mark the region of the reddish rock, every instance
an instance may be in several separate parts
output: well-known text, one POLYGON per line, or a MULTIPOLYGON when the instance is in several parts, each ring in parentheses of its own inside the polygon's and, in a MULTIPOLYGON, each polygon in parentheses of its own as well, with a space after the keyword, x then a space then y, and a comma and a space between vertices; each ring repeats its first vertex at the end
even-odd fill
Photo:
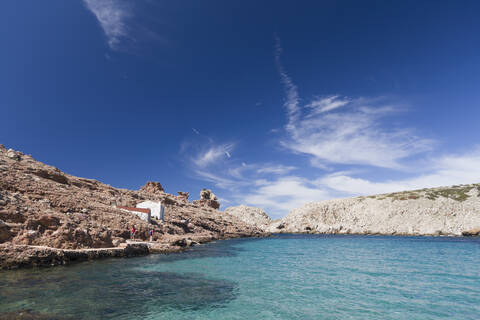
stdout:
POLYGON ((149 230, 155 230, 153 239, 158 244, 155 252, 168 252, 179 250, 173 243, 186 234, 193 239, 200 239, 204 242, 228 237, 255 236, 264 235, 259 229, 248 225, 231 216, 211 213, 219 205, 215 196, 211 193, 194 203, 184 200, 188 193, 181 193, 177 196, 165 193, 162 186, 157 182, 149 182, 139 191, 117 189, 95 180, 76 177, 62 172, 56 168, 36 161, 32 157, 0 147, 0 220, 5 221, 0 226, 0 238, 3 246, 12 249, 0 252, 0 269, 4 260, 9 267, 20 266, 45 265, 43 261, 55 265, 58 258, 56 254, 51 255, 51 251, 38 251, 33 248, 39 246, 64 250, 112 247, 118 247, 130 238, 130 230, 133 225, 137 231, 135 240, 147 240, 149 230), (155 220, 149 223, 129 212, 116 208, 115 204, 134 207, 139 203, 147 200, 161 201, 165 207, 165 221, 161 223, 155 220), (28 249, 28 258, 16 249, 17 245, 28 249), (34 258, 37 253, 39 258, 34 258))
POLYGON ((178 193, 177 199, 178 198, 182 200, 188 200, 189 196, 189 192, 185 192, 180 191, 176 192, 178 193))
POLYGON ((210 200, 202 199, 200 200, 194 200, 193 203, 194 204, 199 206, 213 208, 213 209, 217 209, 220 207, 220 203, 219 202, 215 200, 210 200))
POLYGON ((140 190, 143 191, 147 193, 154 193, 152 194, 164 193, 164 190, 162 186, 159 182, 155 182, 149 181, 151 182, 147 182, 144 186, 142 186, 140 190))
POLYGON ((55 168, 54 170, 46 170, 42 169, 34 171, 33 174, 40 177, 47 179, 49 179, 58 183, 64 184, 68 184, 69 183, 68 179, 59 169, 55 168))
POLYGON ((60 219, 52 215, 42 215, 38 221, 38 225, 39 224, 46 228, 51 229, 57 229, 57 228, 60 224, 60 219))
POLYGON ((200 200, 196 200, 192 202, 198 206, 209 207, 214 209, 218 209, 220 207, 220 203, 217 201, 218 199, 216 196, 211 190, 207 189, 202 189, 200 193, 200 200))

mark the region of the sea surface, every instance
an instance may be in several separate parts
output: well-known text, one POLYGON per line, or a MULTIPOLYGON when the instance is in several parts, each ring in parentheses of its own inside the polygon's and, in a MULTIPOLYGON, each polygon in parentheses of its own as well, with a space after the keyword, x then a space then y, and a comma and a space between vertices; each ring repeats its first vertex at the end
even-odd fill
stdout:
POLYGON ((352 236, 298 235, 276 235, 270 238, 225 240, 198 246, 185 253, 88 262, 69 266, 46 269, 0 272, 0 317, 26 309, 32 314, 42 315, 49 319, 309 319, 480 319, 480 238, 352 236))

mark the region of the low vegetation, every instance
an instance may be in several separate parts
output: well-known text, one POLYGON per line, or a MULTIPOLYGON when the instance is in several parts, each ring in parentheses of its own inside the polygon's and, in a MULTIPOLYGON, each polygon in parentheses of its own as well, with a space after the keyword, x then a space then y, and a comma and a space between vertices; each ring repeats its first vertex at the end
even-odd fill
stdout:
POLYGON ((475 188, 480 196, 480 183, 478 184, 462 185, 458 185, 450 187, 446 187, 434 188, 430 189, 426 188, 417 190, 400 192, 391 193, 364 197, 363 198, 375 199, 379 200, 392 199, 392 201, 413 200, 424 198, 431 200, 436 200, 440 198, 448 198, 457 201, 462 202, 466 200, 471 196, 470 191, 475 188))

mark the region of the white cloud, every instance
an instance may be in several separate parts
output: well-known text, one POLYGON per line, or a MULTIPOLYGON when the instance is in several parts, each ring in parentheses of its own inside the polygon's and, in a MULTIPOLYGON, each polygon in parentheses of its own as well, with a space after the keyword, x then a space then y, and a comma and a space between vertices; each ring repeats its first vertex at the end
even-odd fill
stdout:
POLYGON ((311 108, 315 110, 308 115, 311 116, 321 113, 327 112, 341 107, 349 103, 351 101, 347 100, 349 99, 341 98, 337 95, 332 95, 334 96, 330 96, 322 98, 318 98, 306 105, 307 108, 311 108))
POLYGON ((275 60, 278 72, 283 85, 285 89, 286 97, 284 104, 287 110, 289 122, 287 126, 288 127, 294 126, 295 122, 297 122, 300 115, 300 110, 299 106, 300 100, 297 87, 296 86, 286 72, 281 62, 281 55, 283 50, 281 46, 280 40, 276 35, 275 40, 275 60))
POLYGON ((203 180, 206 181, 210 182, 214 184, 218 187, 222 189, 229 189, 234 188, 240 186, 239 181, 238 181, 234 179, 230 179, 221 175, 218 175, 208 171, 202 170, 197 168, 194 171, 197 176, 198 177, 203 180))
POLYGON ((285 128, 289 137, 280 142, 286 148, 296 153, 306 154, 312 157, 312 164, 323 167, 327 164, 340 164, 367 165, 386 168, 402 168, 401 160, 420 153, 430 150, 433 144, 432 140, 417 137, 413 130, 408 128, 392 128, 390 124, 381 122, 385 117, 394 113, 396 109, 390 104, 379 104, 379 99, 367 99, 363 98, 351 99, 334 95, 315 99, 304 107, 299 106, 300 99, 297 88, 284 69, 280 59, 282 50, 278 38, 276 38, 275 60, 280 77, 285 89, 286 101, 284 105, 286 109, 288 122, 285 128))
MULTIPOLYGON (((377 108, 367 107, 357 108, 354 102, 348 102, 350 109, 343 112, 320 113, 314 110, 301 119, 294 122, 294 125, 286 129, 290 137, 281 143, 292 151, 309 155, 322 166, 329 163, 338 164, 345 164, 368 165, 387 168, 402 168, 400 160, 430 150, 433 144, 432 140, 417 137, 412 130, 407 128, 397 129, 385 129, 380 122, 381 117, 392 113, 391 109, 381 107, 377 108)), ((341 104, 345 106, 347 102, 342 99, 341 104)))
POLYGON ((253 182, 253 192, 238 194, 236 200, 249 205, 261 207, 274 218, 283 216, 292 209, 309 202, 325 200, 334 198, 364 195, 370 195, 418 189, 480 182, 480 147, 473 151, 459 155, 447 155, 426 162, 423 170, 429 170, 426 174, 414 177, 376 182, 363 178, 359 178, 349 175, 355 173, 341 172, 326 175, 317 179, 310 180, 302 177, 294 176, 287 176, 272 180, 260 179, 253 182))
POLYGON ((261 180, 256 182, 257 187, 254 192, 238 195, 236 200, 242 203, 263 208, 272 218, 277 218, 285 215, 290 210, 309 202, 323 200, 333 197, 326 189, 321 189, 312 184, 308 179, 294 176, 287 176, 274 180, 261 180))
POLYGON ((373 98, 349 98, 333 95, 316 98, 302 107, 297 88, 282 66, 280 59, 282 49, 276 37, 275 56, 277 67, 286 95, 284 106, 287 114, 287 123, 284 129, 287 136, 280 143, 295 154, 305 154, 309 156, 313 166, 321 168, 327 172, 312 168, 307 177, 291 173, 301 165, 297 162, 294 166, 279 162, 265 162, 259 163, 243 162, 239 159, 230 159, 233 144, 213 145, 211 141, 209 147, 190 160, 191 168, 200 179, 210 182, 227 194, 222 197, 227 198, 231 205, 246 204, 263 208, 274 219, 286 214, 292 209, 310 202, 342 197, 378 194, 391 192, 468 183, 480 182, 480 147, 464 154, 448 154, 426 157, 425 152, 433 149, 435 144, 432 140, 418 137, 413 129, 393 126, 388 119, 402 110, 395 104, 389 103, 385 97, 373 98), (368 176, 379 167, 385 168, 402 176, 397 179, 380 179, 376 182, 368 176), (346 170, 344 165, 349 165, 346 170))
POLYGON ((213 164, 226 157, 231 158, 230 152, 234 146, 233 144, 223 144, 225 145, 212 146, 205 151, 199 153, 196 157, 191 160, 197 167, 203 168, 213 164))
POLYGON ((107 38, 107 42, 112 50, 116 50, 122 39, 129 37, 126 21, 130 16, 130 11, 131 9, 126 2, 115 0, 83 0, 87 8, 94 14, 97 19, 107 38))
POLYGON ((474 151, 460 155, 446 155, 439 158, 428 161, 426 165, 422 168, 426 173, 414 177, 395 180, 388 180, 381 182, 374 182, 364 178, 356 178, 343 173, 336 173, 328 175, 316 181, 317 187, 322 188, 327 187, 343 193, 347 195, 368 195, 434 187, 447 186, 459 184, 477 183, 480 182, 480 147, 474 150, 474 151))
POLYGON ((261 168, 257 170, 257 173, 262 174, 266 173, 282 175, 286 174, 297 168, 293 166, 287 166, 279 164, 275 165, 276 164, 266 164, 261 167, 261 168))
POLYGON ((468 153, 456 155, 446 155, 436 158, 424 159, 419 167, 414 170, 423 173, 420 175, 395 179, 375 181, 366 178, 370 170, 364 169, 360 170, 338 171, 322 175, 312 172, 308 178, 290 174, 297 167, 284 165, 277 163, 265 163, 247 164, 238 160, 220 161, 225 158, 224 148, 230 144, 211 147, 199 155, 196 162, 192 160, 193 170, 199 179, 210 182, 218 189, 214 192, 227 192, 222 197, 228 199, 230 205, 244 204, 263 208, 271 217, 276 218, 283 216, 293 209, 306 203, 330 199, 363 195, 368 195, 457 184, 480 182, 480 147, 468 153))

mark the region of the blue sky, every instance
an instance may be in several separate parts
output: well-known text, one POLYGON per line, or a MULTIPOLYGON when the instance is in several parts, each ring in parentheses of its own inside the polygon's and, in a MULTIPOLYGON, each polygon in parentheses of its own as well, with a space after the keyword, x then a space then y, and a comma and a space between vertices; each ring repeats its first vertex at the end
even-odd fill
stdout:
POLYGON ((116 187, 137 189, 148 180, 160 181, 168 192, 189 191, 194 200, 202 187, 210 188, 221 198, 222 208, 243 203, 264 208, 275 219, 304 202, 454 184, 480 182, 480 87, 480 26, 478 1, 168 1, 77 0, 23 1, 5 0, 0 5, 0 117, 0 143, 32 155, 37 159, 75 175, 97 179, 116 187))

